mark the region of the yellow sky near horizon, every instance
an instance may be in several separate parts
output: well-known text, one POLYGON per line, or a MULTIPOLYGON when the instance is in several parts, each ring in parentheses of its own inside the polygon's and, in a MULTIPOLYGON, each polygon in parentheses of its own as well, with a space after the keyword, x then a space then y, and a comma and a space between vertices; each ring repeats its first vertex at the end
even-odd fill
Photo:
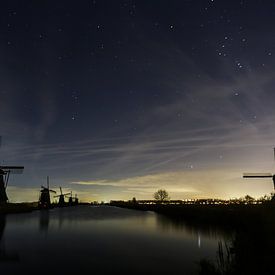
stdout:
MULTIPOLYGON (((64 192, 72 191, 77 194, 81 201, 95 201, 128 200, 134 197, 138 199, 153 199, 154 192, 160 188, 165 189, 169 192, 171 199, 217 198, 226 199, 243 197, 248 194, 253 197, 257 198, 266 194, 270 194, 273 190, 273 184, 271 178, 263 179, 242 179, 242 171, 231 170, 211 169, 201 170, 175 171, 163 173, 158 173, 116 180, 101 180, 79 181, 69 183, 67 187, 63 188, 64 192)), ((39 196, 39 188, 26 188, 10 185, 7 190, 9 198, 11 202, 28 201, 37 201, 39 196)), ((57 187, 51 186, 58 191, 57 187)))

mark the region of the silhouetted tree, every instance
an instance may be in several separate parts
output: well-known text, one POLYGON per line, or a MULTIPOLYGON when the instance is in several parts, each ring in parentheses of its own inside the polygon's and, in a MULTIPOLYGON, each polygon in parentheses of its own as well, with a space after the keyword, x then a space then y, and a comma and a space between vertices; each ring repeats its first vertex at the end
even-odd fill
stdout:
POLYGON ((168 200, 169 200, 169 196, 167 191, 163 189, 159 189, 158 191, 154 193, 154 199, 160 202, 162 202, 168 200))
POLYGON ((244 198, 245 201, 249 203, 251 203, 256 200, 252 197, 248 195, 247 194, 244 198))
POLYGON ((137 201, 135 197, 133 197, 132 202, 133 203, 137 203, 137 201))

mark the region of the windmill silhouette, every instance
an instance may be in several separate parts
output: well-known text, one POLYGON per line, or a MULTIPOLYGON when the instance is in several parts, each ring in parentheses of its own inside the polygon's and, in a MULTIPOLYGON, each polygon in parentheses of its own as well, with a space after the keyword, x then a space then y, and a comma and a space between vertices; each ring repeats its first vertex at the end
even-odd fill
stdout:
POLYGON ((47 176, 47 187, 41 186, 39 201, 39 207, 42 208, 46 208, 46 209, 50 207, 51 206, 50 193, 56 193, 56 191, 50 189, 49 186, 49 176, 47 176))
MULTIPOLYGON (((275 191, 275 174, 269 173, 244 173, 243 176, 243 178, 272 178, 273 182, 273 188, 275 191)), ((274 160, 275 158, 275 148, 273 148, 274 156, 274 160)))
POLYGON ((77 194, 74 195, 74 198, 72 192, 71 190, 68 202, 68 205, 73 206, 74 205, 78 205, 79 201, 78 196, 77 198, 77 194))
POLYGON ((70 193, 68 204, 70 205, 74 204, 73 203, 72 190, 70 193))
POLYGON ((59 197, 59 204, 58 202, 59 206, 64 206, 65 204, 65 197, 71 195, 71 193, 67 193, 63 194, 62 189, 60 186, 60 195, 53 196, 55 197, 59 197))
POLYGON ((79 204, 79 200, 77 196, 77 194, 75 194, 74 200, 74 204, 77 205, 79 204))
MULTIPOLYGON (((6 191, 8 185, 10 174, 19 174, 23 173, 24 167, 22 166, 0 166, 0 204, 6 204, 8 201, 8 197, 6 191)), ((1 136, 0 138, 0 147, 1 145, 1 136)))

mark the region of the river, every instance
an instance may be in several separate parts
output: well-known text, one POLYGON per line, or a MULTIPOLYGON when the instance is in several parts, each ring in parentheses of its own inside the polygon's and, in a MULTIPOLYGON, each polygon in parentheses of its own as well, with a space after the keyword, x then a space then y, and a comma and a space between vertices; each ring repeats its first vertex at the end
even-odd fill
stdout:
POLYGON ((228 237, 223 233, 210 228, 203 228, 182 224, 175 223, 160 215, 150 212, 145 212, 106 206, 77 206, 79 207, 58 208, 47 211, 35 211, 31 213, 8 215, 0 218, 0 275, 30 274, 170 274, 197 274, 200 260, 204 259, 215 260, 219 241, 225 241, 228 237))

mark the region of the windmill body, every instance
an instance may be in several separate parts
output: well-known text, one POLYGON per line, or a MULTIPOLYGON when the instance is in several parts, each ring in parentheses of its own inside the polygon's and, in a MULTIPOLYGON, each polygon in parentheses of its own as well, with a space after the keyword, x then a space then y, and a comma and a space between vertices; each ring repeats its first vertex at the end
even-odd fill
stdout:
POLYGON ((78 197, 77 196, 76 194, 75 197, 74 204, 77 205, 78 205, 79 201, 78 197))
POLYGON ((73 205, 73 200, 72 193, 71 191, 69 198, 69 202, 68 200, 69 205, 73 205))
POLYGON ((5 173, 1 168, 0 170, 0 204, 7 203, 8 199, 6 192, 5 180, 4 176, 5 178, 5 173))
POLYGON ((72 205, 73 203, 73 199, 71 195, 69 198, 69 205, 72 205))
POLYGON ((59 196, 59 205, 64 205, 65 203, 64 195, 63 194, 59 196))
MULTIPOLYGON (((0 204, 6 204, 8 201, 8 197, 6 191, 9 179, 10 174, 21 174, 23 171, 24 167, 22 166, 0 166, 0 204)), ((0 147, 1 145, 1 135, 0 137, 0 147)))
POLYGON ((50 194, 49 189, 43 186, 41 187, 42 189, 40 192, 40 199, 39 199, 41 206, 46 207, 50 206, 51 202, 50 198, 50 194))
POLYGON ((8 185, 9 179, 10 174, 19 174, 23 172, 24 167, 22 166, 0 166, 0 204, 4 204, 8 202, 8 197, 6 191, 8 185))
POLYGON ((50 208, 51 204, 50 193, 56 193, 56 191, 49 189, 49 177, 47 177, 47 187, 41 186, 39 201, 39 207, 42 208, 46 208, 44 209, 50 208))

